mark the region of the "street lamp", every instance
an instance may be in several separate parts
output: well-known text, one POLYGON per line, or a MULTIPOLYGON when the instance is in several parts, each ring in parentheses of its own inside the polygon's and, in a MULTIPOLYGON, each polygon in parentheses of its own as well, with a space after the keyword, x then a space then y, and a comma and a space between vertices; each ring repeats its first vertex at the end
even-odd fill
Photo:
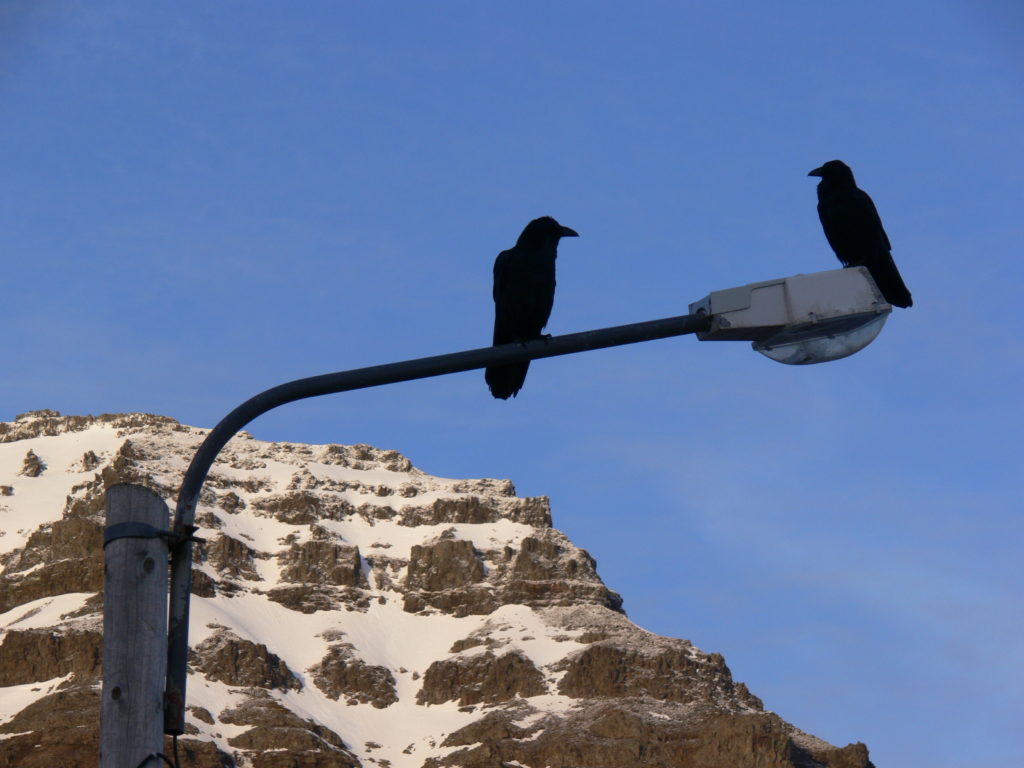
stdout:
POLYGON ((755 350, 778 362, 794 365, 812 364, 831 361, 851 355, 866 347, 880 332, 892 308, 885 300, 865 267, 854 267, 781 278, 713 292, 688 307, 691 313, 704 313, 712 318, 710 328, 697 334, 698 340, 750 340, 755 350))
POLYGON ((289 382, 262 392, 234 409, 209 433, 194 456, 181 485, 171 533, 171 590, 168 622, 167 685, 165 692, 165 733, 176 735, 184 732, 186 665, 194 522, 200 491, 214 460, 230 438, 259 415, 286 403, 311 397, 398 382, 693 333, 701 340, 751 340, 756 351, 781 362, 795 364, 823 362, 840 358, 862 349, 877 335, 890 311, 864 267, 783 278, 715 292, 689 306, 691 314, 644 322, 334 373, 289 382))

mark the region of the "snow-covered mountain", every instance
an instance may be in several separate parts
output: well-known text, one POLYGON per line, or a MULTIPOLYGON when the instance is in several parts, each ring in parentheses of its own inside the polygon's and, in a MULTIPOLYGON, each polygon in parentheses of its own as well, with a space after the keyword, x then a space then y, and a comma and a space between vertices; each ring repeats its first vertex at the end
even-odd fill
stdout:
MULTIPOLYGON (((656 636, 632 624, 622 611, 622 599, 600 581, 592 558, 552 526, 547 498, 518 498, 508 480, 449 480, 424 474, 398 453, 369 447, 260 442, 243 433, 228 444, 206 482, 197 520, 207 544, 197 553, 192 602, 185 765, 272 768, 551 766, 555 768, 729 766, 864 768, 870 764, 863 744, 835 748, 785 723, 732 678, 722 656, 701 651, 687 641, 656 636)), ((0 767, 96 767, 101 649, 103 489, 118 481, 144 484, 172 505, 187 464, 206 432, 160 416, 130 414, 78 417, 37 410, 0 427, 0 767)))

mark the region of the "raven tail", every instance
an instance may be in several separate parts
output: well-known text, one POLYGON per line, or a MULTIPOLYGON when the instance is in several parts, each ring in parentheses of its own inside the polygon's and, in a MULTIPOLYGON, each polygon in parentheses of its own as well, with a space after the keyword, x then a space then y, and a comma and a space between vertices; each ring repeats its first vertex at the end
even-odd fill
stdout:
POLYGON ((498 399, 506 399, 516 396, 524 384, 530 361, 526 362, 499 366, 492 366, 485 369, 485 379, 493 396, 498 399))
POLYGON ((887 302, 897 307, 908 308, 912 306, 913 302, 911 294, 904 282, 890 254, 885 252, 879 259, 878 268, 870 270, 875 281, 887 302))

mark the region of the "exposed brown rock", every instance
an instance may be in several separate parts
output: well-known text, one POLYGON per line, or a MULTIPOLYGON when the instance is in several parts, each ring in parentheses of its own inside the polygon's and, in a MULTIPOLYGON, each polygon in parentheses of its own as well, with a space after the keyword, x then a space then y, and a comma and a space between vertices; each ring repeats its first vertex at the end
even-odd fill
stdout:
POLYGON ((490 647, 494 647, 497 643, 493 639, 479 635, 473 635, 456 641, 449 650, 449 653, 456 654, 466 650, 484 645, 490 647))
POLYGON ((100 474, 104 488, 120 483, 132 483, 142 485, 164 496, 173 496, 175 490, 161 484, 151 475, 145 463, 150 457, 145 453, 131 440, 126 439, 118 450, 110 464, 102 468, 100 474))
POLYGON ((447 498, 437 499, 430 507, 409 507, 401 512, 398 520, 400 524, 408 526, 466 523, 489 523, 501 519, 508 519, 517 522, 538 527, 551 527, 550 503, 547 497, 539 497, 510 500, 510 504, 498 506, 476 496, 458 498, 447 498))
POLYGON ((873 768, 867 748, 861 741, 841 747, 831 747, 813 750, 801 750, 808 754, 813 761, 824 764, 830 768, 873 768))
POLYGON ((310 490, 297 490, 261 498, 253 502, 252 508, 258 512, 275 518, 282 522, 297 525, 311 524, 323 519, 341 519, 356 512, 351 504, 342 499, 320 495, 310 490))
MULTIPOLYGON (((451 489, 452 493, 481 494, 493 496, 515 497, 515 488, 510 480, 502 479, 484 478, 486 479, 465 479, 452 482, 451 489)), ((515 501, 523 501, 547 503, 547 497, 535 497, 531 499, 518 499, 515 501)))
POLYGON ((361 568, 361 558, 358 548, 331 540, 321 528, 314 527, 314 539, 301 543, 293 543, 287 550, 278 553, 278 559, 282 567, 281 580, 289 582, 322 584, 353 587, 367 587, 361 568))
POLYGON ((621 611, 621 597, 607 588, 596 573, 594 560, 585 551, 575 547, 559 532, 552 529, 541 529, 537 536, 524 538, 518 551, 507 547, 504 551, 476 552, 469 541, 455 539, 449 531, 440 540, 413 547, 404 586, 404 609, 412 613, 431 608, 457 616, 488 614, 503 604, 522 604, 534 607, 565 606, 592 603, 621 611), (488 575, 484 565, 484 556, 492 573, 488 575))
POLYGON ((190 660, 194 668, 212 679, 236 686, 298 690, 302 687, 300 681, 277 655, 270 652, 265 645, 252 643, 226 630, 219 630, 194 648, 190 660))
POLYGON ((99 739, 97 724, 99 717, 99 692, 89 680, 56 691, 37 700, 0 726, 0 735, 14 734, 0 740, 0 768, 97 768, 99 739))
POLYGON ((419 612, 429 607, 456 616, 488 614, 501 604, 495 600, 492 585, 478 583, 484 580, 486 574, 481 554, 476 551, 470 541, 455 539, 453 529, 449 529, 437 540, 412 547, 405 582, 401 588, 405 591, 403 608, 409 612, 419 612))
POLYGON ((113 474, 112 468, 108 466, 101 469, 100 473, 94 475, 92 480, 73 487, 71 494, 65 499, 64 514, 65 519, 74 517, 87 519, 102 524, 105 516, 105 490, 108 485, 104 477, 108 477, 111 485, 121 481, 113 474))
POLYGON ((484 503, 477 497, 438 499, 428 508, 412 508, 401 518, 400 523, 404 525, 432 525, 448 523, 486 523, 493 522, 498 519, 499 513, 497 509, 484 503))
POLYGON ((80 559, 98 554, 97 550, 102 550, 102 524, 97 521, 75 517, 58 520, 50 524, 42 526, 32 533, 26 543, 8 569, 15 572, 27 570, 41 564, 50 564, 69 559, 80 559))
POLYGON ((494 743, 509 739, 522 739, 530 737, 539 729, 535 726, 531 728, 519 727, 513 721, 518 713, 511 711, 492 711, 470 724, 452 733, 442 742, 442 746, 458 746, 473 745, 479 743, 494 743))
POLYGON ((376 464, 384 469, 395 472, 409 472, 412 468, 412 462, 395 450, 381 450, 365 444, 358 444, 353 446, 333 445, 326 445, 317 458, 320 463, 349 467, 356 469, 368 469, 369 465, 376 464))
POLYGON ((102 463, 100 458, 93 450, 87 450, 83 455, 79 463, 80 468, 84 471, 91 471, 97 468, 102 463))
MULTIPOLYGON (((212 472, 208 476, 204 485, 205 489, 233 489, 252 494, 273 491, 275 485, 270 479, 262 476, 237 477, 216 472, 212 472)), ((208 503, 217 504, 218 495, 211 492, 208 503)))
POLYGON ((181 427, 180 423, 172 418, 150 414, 131 413, 121 414, 104 414, 97 416, 62 416, 58 411, 43 409, 18 415, 13 423, 0 422, 0 443, 11 442, 45 436, 50 436, 83 431, 97 424, 104 424, 120 429, 135 429, 143 427, 162 427, 166 428, 181 427))
MULTIPOLYGON (((218 749, 212 741, 184 737, 179 739, 178 744, 182 768, 236 768, 236 762, 230 755, 218 749)), ((163 754, 172 755, 171 738, 167 738, 163 754)))
POLYGON ((509 652, 499 657, 489 651, 472 656, 441 660, 430 665, 423 678, 423 685, 417 696, 417 704, 438 704, 447 701, 457 701, 462 705, 507 701, 517 696, 527 697, 544 694, 546 690, 542 674, 527 657, 518 652, 509 652))
POLYGON ((14 630, 6 631, 0 644, 0 687, 50 680, 72 672, 84 678, 97 678, 101 672, 102 652, 102 634, 98 631, 71 630, 62 632, 51 629, 14 630))
POLYGON ((481 581, 484 577, 484 568, 470 541, 445 538, 432 544, 412 546, 405 587, 410 589, 426 591, 437 591, 464 586, 481 581))
POLYGON ((559 684, 559 693, 576 698, 646 696, 663 701, 686 703, 705 702, 732 709, 745 707, 761 709, 761 701, 750 695, 744 686, 734 684, 729 670, 720 654, 706 655, 682 644, 635 650, 616 645, 612 640, 590 645, 560 665, 566 672, 559 684))
POLYGON ((340 608, 363 611, 370 605, 370 598, 359 589, 340 588, 327 585, 317 585, 303 584, 301 585, 279 587, 269 590, 265 594, 268 599, 295 611, 308 614, 323 610, 335 610, 340 608))
POLYGON ((222 575, 229 578, 257 581, 261 580, 254 566, 255 551, 242 541, 219 532, 205 547, 205 559, 222 575))
POLYGON ((348 703, 368 703, 377 708, 384 708, 397 701, 398 697, 395 688, 395 680, 391 672, 385 667, 368 665, 353 654, 350 646, 338 645, 331 648, 319 664, 310 669, 314 684, 330 698, 335 700, 344 697, 348 703))
POLYGON ((503 604, 496 599, 493 588, 488 585, 473 585, 462 588, 445 590, 436 593, 416 592, 409 592, 404 595, 403 602, 404 611, 416 613, 429 609, 433 609, 459 618, 470 615, 487 615, 503 604))
POLYGON ((251 759, 252 768, 358 768, 361 764, 352 753, 335 751, 316 751, 294 752, 286 749, 285 751, 270 751, 255 754, 251 759))
POLYGON ((621 610, 622 600, 620 596, 606 587, 596 572, 596 562, 586 551, 573 546, 563 534, 551 528, 524 538, 514 556, 508 577, 502 585, 499 598, 501 603, 515 603, 541 607, 559 605, 563 606, 595 603, 617 611, 621 610))
POLYGON ((548 580, 562 576, 573 578, 579 575, 591 578, 594 574, 593 562, 583 562, 576 558, 564 563, 561 556, 566 551, 559 542, 532 537, 524 537, 512 568, 512 576, 517 579, 534 580, 548 580))
POLYGON ((873 768, 862 745, 852 745, 830 754, 809 752, 796 744, 790 737, 787 727, 777 716, 768 713, 716 716, 700 720, 687 716, 685 709, 666 711, 656 718, 650 717, 651 706, 641 701, 599 704, 570 712, 564 717, 547 717, 526 731, 513 724, 507 714, 496 712, 448 736, 447 745, 476 744, 448 755, 444 759, 429 759, 424 767, 490 768, 503 762, 552 768, 601 768, 642 766, 646 768, 817 768, 873 768))
POLYGON ((332 731, 310 720, 304 720, 277 702, 262 694, 248 699, 239 706, 222 712, 219 717, 222 722, 254 727, 228 740, 232 747, 249 752, 252 764, 269 768, 357 768, 361 763, 346 748, 342 739, 332 731))
POLYGON ((189 713, 198 720, 207 724, 212 724, 215 722, 211 713, 206 708, 194 706, 189 706, 187 709, 189 713))
MULTIPOLYGON (((99 737, 100 691, 91 680, 73 679, 72 684, 38 700, 18 713, 11 721, 0 725, 0 768, 99 768, 99 737)), ((228 755, 218 750, 212 742, 183 737, 178 743, 183 765, 192 768, 235 768, 235 761, 228 755)), ((171 743, 169 737, 164 748, 165 754, 172 754, 171 743)))
POLYGON ((204 572, 194 567, 192 573, 191 590, 191 594, 201 597, 214 597, 217 592, 217 584, 214 579, 204 572))
POLYGON ((22 468, 19 474, 26 477, 37 478, 46 470, 46 464, 34 451, 30 449, 24 458, 22 468))
POLYGON ((288 490, 311 489, 316 489, 322 485, 321 481, 306 468, 301 468, 293 474, 288 486, 288 490))
POLYGON ((18 605, 38 599, 63 594, 70 591, 84 592, 101 590, 103 581, 102 558, 102 525, 92 520, 66 517, 36 530, 29 538, 24 547, 8 559, 7 566, 0 578, 0 614, 18 605))
MULTIPOLYGON (((233 469, 252 470, 265 469, 267 465, 265 460, 255 457, 247 455, 242 455, 228 448, 221 456, 228 462, 233 469)), ((238 436, 247 435, 249 434, 244 432, 238 432, 238 436)), ((252 439, 250 435, 247 439, 252 439)))
POLYGON ((218 506, 222 509, 230 514, 235 514, 245 509, 246 505, 244 501, 234 491, 230 491, 218 497, 218 506))
MULTIPOLYGON (((205 531, 214 531, 224 528, 223 522, 219 515, 207 509, 203 509, 196 512, 195 521, 195 525, 205 531)), ((201 559, 204 553, 201 547, 199 555, 201 559)))

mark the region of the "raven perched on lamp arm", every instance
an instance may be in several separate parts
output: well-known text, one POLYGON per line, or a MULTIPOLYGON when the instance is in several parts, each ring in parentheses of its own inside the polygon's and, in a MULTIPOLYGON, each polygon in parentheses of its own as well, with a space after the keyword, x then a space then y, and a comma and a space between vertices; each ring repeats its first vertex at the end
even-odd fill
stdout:
POLYGON ((817 187, 818 204, 817 209, 827 240, 843 266, 863 266, 867 268, 886 301, 892 305, 905 308, 912 306, 912 298, 891 256, 891 247, 874 204, 869 195, 857 187, 852 170, 840 160, 832 160, 807 174, 822 178, 817 187))
MULTIPOLYGON (((511 343, 521 343, 540 338, 552 310, 555 288, 555 264, 558 242, 563 237, 578 237, 578 232, 561 225, 553 218, 545 216, 533 220, 526 226, 513 247, 500 253, 494 263, 493 297, 495 302, 494 346, 511 343)), ((488 367, 485 372, 485 378, 492 395, 499 399, 514 398, 523 385, 529 366, 527 362, 488 367)))

